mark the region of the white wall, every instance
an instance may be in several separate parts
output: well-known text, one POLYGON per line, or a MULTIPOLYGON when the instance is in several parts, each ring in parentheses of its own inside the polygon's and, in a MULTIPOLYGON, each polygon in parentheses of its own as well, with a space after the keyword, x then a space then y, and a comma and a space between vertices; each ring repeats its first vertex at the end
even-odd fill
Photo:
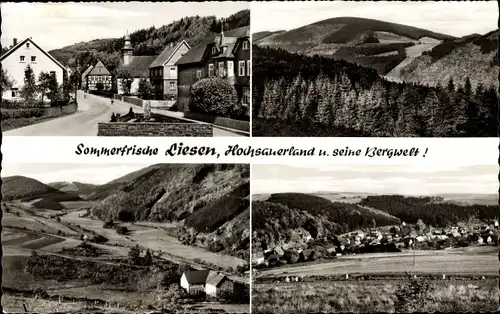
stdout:
POLYGON ((207 295, 216 296, 217 292, 217 288, 215 286, 208 284, 207 283, 205 290, 205 291, 207 295))
POLYGON ((63 69, 52 60, 34 45, 28 41, 31 47, 27 48, 25 43, 15 51, 10 54, 1 62, 3 68, 14 81, 14 88, 21 88, 24 81, 24 72, 27 66, 30 65, 34 72, 36 80, 41 72, 48 72, 55 71, 58 83, 59 84, 63 84, 63 69), (37 57, 35 62, 30 61, 32 56, 37 57), (24 56, 25 61, 21 63, 20 56, 24 56))
POLYGON ((181 278, 180 284, 182 288, 183 288, 187 291, 189 291, 189 284, 185 275, 184 273, 181 278))

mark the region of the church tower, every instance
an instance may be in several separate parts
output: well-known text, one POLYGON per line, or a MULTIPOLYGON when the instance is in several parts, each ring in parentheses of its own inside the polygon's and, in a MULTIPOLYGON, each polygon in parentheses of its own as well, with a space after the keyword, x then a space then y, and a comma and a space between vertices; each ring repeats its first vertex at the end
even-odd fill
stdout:
POLYGON ((133 57, 133 48, 131 44, 131 40, 127 30, 127 34, 124 39, 124 47, 122 48, 123 62, 124 65, 128 65, 131 61, 133 57))

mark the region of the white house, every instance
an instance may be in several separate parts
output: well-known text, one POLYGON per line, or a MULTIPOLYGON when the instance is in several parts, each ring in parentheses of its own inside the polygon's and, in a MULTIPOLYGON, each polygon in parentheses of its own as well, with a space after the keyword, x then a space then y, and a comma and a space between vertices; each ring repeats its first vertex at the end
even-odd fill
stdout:
POLYGON ((2 68, 13 81, 13 87, 9 90, 2 91, 2 98, 9 99, 19 97, 19 92, 23 85, 24 79, 24 72, 28 65, 33 69, 36 81, 41 72, 47 72, 55 75, 59 85, 63 84, 64 74, 69 70, 47 52, 39 46, 30 38, 25 39, 17 44, 17 39, 14 39, 14 46, 0 57, 2 68))
POLYGON ((180 283, 181 287, 186 290, 187 294, 197 294, 205 291, 205 287, 207 279, 209 275, 214 276, 217 274, 213 271, 205 270, 198 270, 196 271, 187 271, 182 275, 180 283))
POLYGON ((208 277, 206 283, 206 287, 205 289, 206 295, 212 296, 214 297, 219 295, 223 292, 233 292, 234 290, 234 284, 227 276, 220 274, 216 274, 218 275, 208 277))

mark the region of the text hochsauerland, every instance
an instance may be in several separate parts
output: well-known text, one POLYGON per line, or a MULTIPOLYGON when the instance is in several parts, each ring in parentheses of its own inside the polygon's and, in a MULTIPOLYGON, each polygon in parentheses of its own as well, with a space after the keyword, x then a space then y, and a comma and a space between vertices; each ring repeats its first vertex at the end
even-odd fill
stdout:
POLYGON ((289 148, 281 148, 277 149, 271 148, 254 148, 250 146, 246 147, 241 147, 238 145, 229 145, 225 153, 225 156, 248 156, 252 157, 263 156, 314 156, 315 152, 315 148, 305 149, 300 149, 293 146, 289 148))

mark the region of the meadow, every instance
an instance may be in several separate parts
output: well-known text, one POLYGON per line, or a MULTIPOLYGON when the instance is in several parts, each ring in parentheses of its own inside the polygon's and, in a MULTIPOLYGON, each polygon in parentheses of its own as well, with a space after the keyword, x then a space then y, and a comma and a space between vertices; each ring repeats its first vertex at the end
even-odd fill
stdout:
POLYGON ((253 313, 316 313, 320 312, 365 313, 383 312, 388 313, 421 312, 471 312, 498 311, 500 294, 498 290, 498 283, 497 279, 471 280, 438 280, 403 278, 391 280, 362 280, 279 283, 268 283, 254 284, 252 297, 253 313))

